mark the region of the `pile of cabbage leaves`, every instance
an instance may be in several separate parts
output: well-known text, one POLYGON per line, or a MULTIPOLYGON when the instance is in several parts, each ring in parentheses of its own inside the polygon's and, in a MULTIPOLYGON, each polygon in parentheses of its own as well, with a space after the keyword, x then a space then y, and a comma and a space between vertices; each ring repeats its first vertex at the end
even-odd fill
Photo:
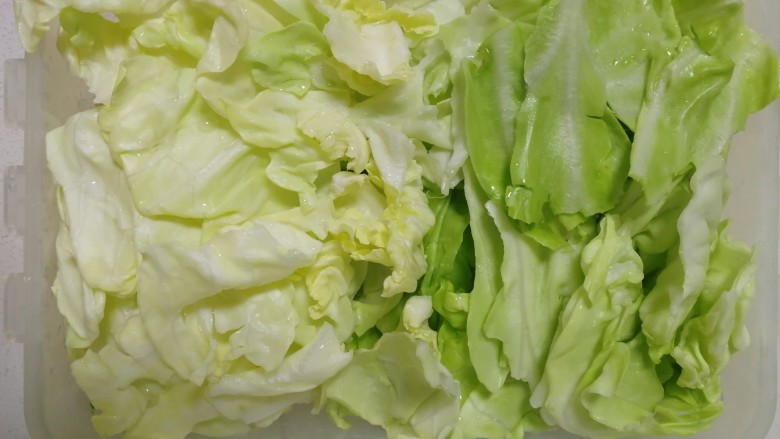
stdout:
POLYGON ((745 24, 741 3, 729 0, 152 0, 15 0, 17 23, 25 50, 35 50, 51 23, 59 23, 58 49, 95 96, 94 107, 74 115, 47 136, 47 161, 56 182, 61 225, 56 243, 59 270, 52 288, 65 322, 73 375, 95 408, 92 420, 97 433, 135 438, 183 438, 189 433, 226 437, 270 425, 296 404, 310 404, 345 429, 356 416, 385 429, 390 438, 511 438, 555 428, 590 437, 694 433, 707 428, 723 409, 720 374, 732 355, 749 343, 743 320, 754 289, 753 249, 732 239, 722 213, 729 187, 724 166, 732 136, 744 127, 747 117, 780 96, 780 65, 773 49, 745 24))

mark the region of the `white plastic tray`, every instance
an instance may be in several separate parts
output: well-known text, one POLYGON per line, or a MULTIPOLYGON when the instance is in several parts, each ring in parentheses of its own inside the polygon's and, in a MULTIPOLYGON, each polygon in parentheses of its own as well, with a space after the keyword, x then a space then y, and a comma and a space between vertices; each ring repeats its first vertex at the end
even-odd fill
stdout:
MULTIPOLYGON (((55 48, 53 35, 49 35, 42 50, 21 60, 6 62, 6 121, 24 128, 24 165, 7 170, 5 185, 5 221, 24 238, 24 272, 11 275, 6 286, 6 335, 24 344, 24 401, 26 422, 32 439, 50 439, 96 438, 89 420, 90 405, 71 377, 64 342, 64 328, 49 287, 56 271, 53 245, 58 221, 53 185, 45 163, 44 136, 47 131, 61 124, 68 115, 91 105, 91 97, 78 79, 71 76, 55 48)), ((764 438, 773 421, 777 394, 777 359, 778 215, 778 152, 780 140, 780 102, 775 102, 771 107, 751 117, 746 130, 735 138, 729 163, 732 191, 727 213, 732 220, 732 231, 739 238, 757 247, 757 292, 746 321, 752 338, 750 347, 733 358, 725 373, 724 386, 725 411, 710 431, 700 434, 695 438, 764 438)), ((245 437, 318 438, 351 438, 382 437, 377 429, 362 426, 347 432, 339 430, 301 408, 290 413, 279 423, 261 433, 255 432, 245 437)), ((780 50, 780 0, 747 1, 748 21, 772 43, 776 50, 780 50)), ((535 437, 563 438, 572 436, 558 431, 535 437)))

